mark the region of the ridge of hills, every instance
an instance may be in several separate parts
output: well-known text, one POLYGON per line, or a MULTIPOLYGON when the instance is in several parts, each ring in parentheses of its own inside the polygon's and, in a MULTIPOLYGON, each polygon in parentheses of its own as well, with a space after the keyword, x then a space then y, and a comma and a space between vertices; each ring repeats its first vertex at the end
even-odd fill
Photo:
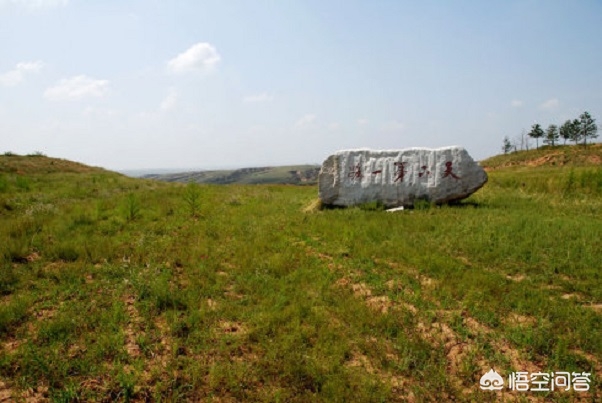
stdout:
POLYGON ((166 174, 148 174, 141 177, 146 179, 152 179, 170 182, 189 182, 215 184, 282 184, 313 185, 317 183, 318 174, 320 169, 319 165, 295 165, 291 166, 263 167, 244 168, 233 170, 217 170, 186 172, 166 174))

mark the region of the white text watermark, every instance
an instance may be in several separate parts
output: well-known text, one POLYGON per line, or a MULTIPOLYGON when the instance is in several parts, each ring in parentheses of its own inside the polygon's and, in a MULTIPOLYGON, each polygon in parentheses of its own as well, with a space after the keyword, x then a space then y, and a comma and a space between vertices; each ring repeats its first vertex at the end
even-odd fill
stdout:
MULTIPOLYGON (((507 380, 507 389, 514 391, 524 392, 531 391, 535 392, 566 391, 586 392, 590 390, 591 373, 585 372, 568 372, 564 371, 550 372, 531 372, 533 373, 519 371, 510 373, 507 380)), ((502 390, 505 386, 505 379, 494 370, 492 369, 483 375, 480 380, 480 388, 483 390, 502 390)))

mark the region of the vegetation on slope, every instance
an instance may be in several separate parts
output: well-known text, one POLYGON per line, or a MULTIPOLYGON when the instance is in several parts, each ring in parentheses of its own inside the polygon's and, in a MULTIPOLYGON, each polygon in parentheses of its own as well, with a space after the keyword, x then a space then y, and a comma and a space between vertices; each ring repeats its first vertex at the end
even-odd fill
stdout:
POLYGON ((104 169, 90 166, 68 160, 48 157, 41 154, 36 154, 25 156, 18 155, 11 153, 6 153, 0 156, 0 173, 16 173, 21 175, 28 174, 57 173, 81 173, 106 172, 104 169))
POLYGON ((495 169, 513 167, 562 166, 597 166, 602 165, 602 144, 590 144, 586 147, 579 145, 553 146, 544 146, 537 149, 519 151, 498 155, 479 162, 485 169, 495 169))
POLYGON ((185 401, 483 401, 506 398, 530 398, 566 401, 601 399, 599 377, 602 369, 602 290, 599 283, 602 242, 602 172, 599 167, 555 166, 493 170, 488 185, 459 205, 418 209, 393 214, 352 208, 303 213, 302 209, 316 199, 316 187, 183 185, 128 178, 105 171, 20 173, 25 169, 4 170, 0 178, 0 398, 28 398, 62 401, 185 401), (590 392, 485 392, 478 388, 479 378, 493 366, 506 380, 511 370, 592 372, 590 392))

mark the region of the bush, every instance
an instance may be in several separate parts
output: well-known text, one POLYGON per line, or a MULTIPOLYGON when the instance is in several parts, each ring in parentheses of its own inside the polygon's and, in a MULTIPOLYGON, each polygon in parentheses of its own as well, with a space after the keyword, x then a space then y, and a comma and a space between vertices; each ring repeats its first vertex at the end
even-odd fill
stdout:
POLYGON ((131 192, 126 198, 124 206, 124 214, 127 221, 132 221, 139 218, 141 209, 139 199, 131 192))
POLYGON ((183 197, 191 217, 197 217, 200 209, 200 198, 201 194, 199 185, 195 183, 191 182, 186 186, 186 190, 183 197))

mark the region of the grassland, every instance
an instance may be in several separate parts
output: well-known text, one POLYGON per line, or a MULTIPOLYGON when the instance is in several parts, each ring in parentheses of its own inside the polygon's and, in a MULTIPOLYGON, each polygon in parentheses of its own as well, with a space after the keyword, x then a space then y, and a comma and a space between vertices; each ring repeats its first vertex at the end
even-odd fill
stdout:
POLYGON ((319 211, 306 208, 316 199, 316 187, 273 185, 184 185, 129 178, 102 170, 66 164, 61 170, 44 169, 53 159, 2 156, 0 166, 0 400, 99 401, 489 401, 502 400, 593 401, 601 399, 602 349, 602 168, 591 163, 555 165, 497 162, 485 187, 457 206, 423 207, 394 214, 358 208, 319 211), (478 389, 479 378, 492 367, 506 377, 512 370, 592 372, 590 392, 486 392, 478 389))

